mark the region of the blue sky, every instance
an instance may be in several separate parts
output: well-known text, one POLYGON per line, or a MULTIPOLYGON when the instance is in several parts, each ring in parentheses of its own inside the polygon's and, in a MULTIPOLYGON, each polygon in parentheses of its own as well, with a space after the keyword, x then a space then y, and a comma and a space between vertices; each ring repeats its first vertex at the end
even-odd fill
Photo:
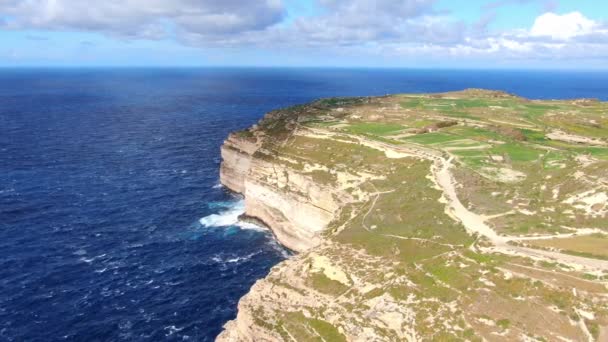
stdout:
POLYGON ((0 0, 0 66, 324 66, 486 68, 531 68, 608 69, 608 1, 590 0, 469 0, 465 1, 443 0, 255 0, 107 0, 97 3, 78 0, 0 0))

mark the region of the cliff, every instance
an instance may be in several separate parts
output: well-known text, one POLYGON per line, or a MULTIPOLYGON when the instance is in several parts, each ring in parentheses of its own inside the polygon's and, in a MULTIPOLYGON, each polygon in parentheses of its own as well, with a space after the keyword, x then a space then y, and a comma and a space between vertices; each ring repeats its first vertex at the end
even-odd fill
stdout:
POLYGON ((287 165, 266 160, 262 155, 266 152, 260 151, 263 138, 259 141, 255 138, 248 138, 232 134, 222 147, 221 181, 227 188, 244 195, 246 214, 263 222, 270 227, 278 240, 285 246, 292 250, 300 252, 307 250, 321 243, 321 233, 333 218, 340 206, 340 199, 348 196, 333 188, 316 183, 311 176, 303 174, 298 170, 287 165))
POLYGON ((330 99, 268 113, 255 127, 231 134, 222 147, 221 183, 245 196, 246 214, 267 223, 282 244, 300 253, 273 268, 266 278, 258 281, 239 303, 237 319, 227 323, 218 341, 318 341, 516 340, 539 341, 548 340, 599 341, 608 339, 608 195, 608 115, 608 105, 602 102, 562 101, 531 101, 500 92, 473 89, 461 92, 425 95, 398 95, 374 98, 330 99))

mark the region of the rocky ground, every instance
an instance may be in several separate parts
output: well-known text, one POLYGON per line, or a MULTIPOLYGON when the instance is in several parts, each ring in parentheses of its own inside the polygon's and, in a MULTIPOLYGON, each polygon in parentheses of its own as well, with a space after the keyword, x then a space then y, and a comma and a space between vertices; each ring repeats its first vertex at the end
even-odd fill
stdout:
POLYGON ((300 253, 275 267, 265 279, 258 281, 240 303, 237 319, 228 323, 219 341, 395 341, 440 340, 607 341, 608 333, 608 104, 594 100, 532 101, 500 92, 473 89, 461 92, 423 95, 398 95, 374 98, 330 99, 269 113, 256 127, 232 134, 222 149, 223 161, 221 175, 223 184, 245 196, 247 213, 267 224, 283 244, 300 253))

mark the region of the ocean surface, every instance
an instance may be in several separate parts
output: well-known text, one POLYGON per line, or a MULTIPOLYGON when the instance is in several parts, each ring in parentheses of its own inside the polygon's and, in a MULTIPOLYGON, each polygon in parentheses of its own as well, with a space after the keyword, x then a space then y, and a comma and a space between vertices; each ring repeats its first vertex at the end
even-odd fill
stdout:
POLYGON ((0 341, 145 341, 172 340, 213 341, 225 322, 235 317, 238 301, 256 280, 265 276, 272 267, 290 255, 262 228, 236 222, 243 209, 242 199, 218 186, 219 148, 229 132, 253 125, 266 111, 331 96, 382 95, 390 93, 450 91, 473 87, 503 90, 532 98, 608 98, 608 73, 568 72, 325 69, 0 69, 0 341))

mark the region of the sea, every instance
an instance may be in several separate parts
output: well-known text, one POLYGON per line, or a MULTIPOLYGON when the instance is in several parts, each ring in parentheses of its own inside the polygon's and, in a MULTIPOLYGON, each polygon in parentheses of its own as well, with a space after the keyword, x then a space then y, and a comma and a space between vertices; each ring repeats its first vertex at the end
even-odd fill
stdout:
POLYGON ((242 198, 219 185, 220 146, 229 133, 255 124, 267 111, 326 97, 450 91, 473 87, 496 89, 535 99, 574 98, 596 98, 608 100, 608 73, 587 71, 474 70, 265 68, 120 68, 58 69, 0 69, 0 341, 212 341, 221 332, 223 324, 236 317, 238 301, 256 281, 268 274, 273 266, 291 256, 291 252, 281 247, 266 229, 237 221, 244 209, 242 198))

